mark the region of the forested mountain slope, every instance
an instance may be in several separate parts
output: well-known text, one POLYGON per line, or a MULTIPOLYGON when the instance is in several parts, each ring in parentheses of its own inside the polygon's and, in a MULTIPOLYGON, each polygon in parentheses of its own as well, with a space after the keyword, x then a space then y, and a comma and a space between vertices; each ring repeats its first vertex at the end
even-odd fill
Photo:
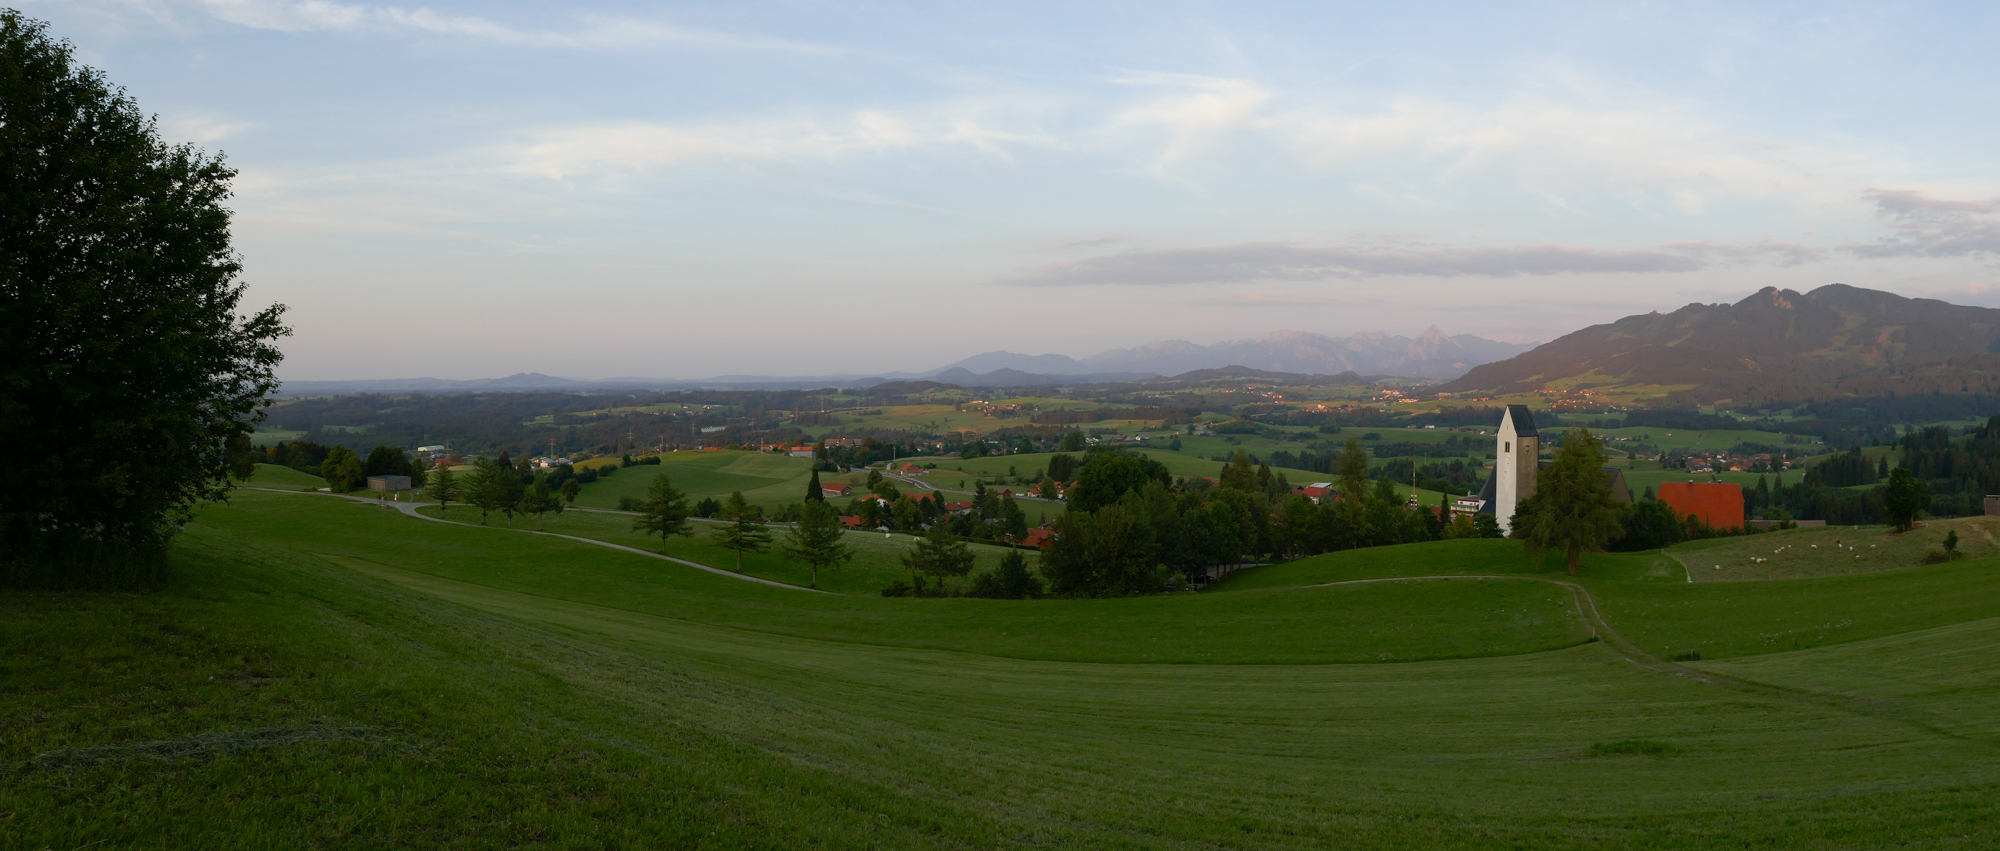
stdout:
POLYGON ((1768 287, 1735 304, 1691 304, 1674 312, 1637 315, 1580 330, 1516 357, 1478 367, 1439 388, 1443 392, 1516 392, 1577 385, 1619 389, 1661 384, 1672 402, 1702 404, 1723 400, 1747 409, 1848 396, 1876 396, 1903 393, 1992 393, 1999 384, 1994 367, 2000 366, 2000 310, 1908 297, 1834 283, 1805 293, 1768 287))

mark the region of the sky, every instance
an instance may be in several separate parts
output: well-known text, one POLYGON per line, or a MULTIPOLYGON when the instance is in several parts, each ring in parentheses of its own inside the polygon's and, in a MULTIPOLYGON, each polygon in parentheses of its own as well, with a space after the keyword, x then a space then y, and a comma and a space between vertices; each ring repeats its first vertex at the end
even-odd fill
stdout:
POLYGON ((1164 338, 1209 343, 1278 331, 1417 333, 1428 326, 1517 342, 1542 341, 1620 316, 1836 283, 2000 307, 2000 100, 2000 4, 1788 3, 648 3, 371 5, 330 0, 83 0, 20 5, 157 117, 162 137, 222 153, 239 172, 230 205, 250 303, 289 306, 284 379, 487 378, 531 371, 580 378, 922 372, 986 350, 1083 355, 1164 338))

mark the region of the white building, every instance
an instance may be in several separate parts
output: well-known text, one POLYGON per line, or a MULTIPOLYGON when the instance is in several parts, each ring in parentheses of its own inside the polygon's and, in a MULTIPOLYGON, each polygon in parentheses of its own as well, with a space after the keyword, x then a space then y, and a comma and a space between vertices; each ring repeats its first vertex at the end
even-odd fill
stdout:
POLYGON ((1508 405, 1504 413, 1496 438, 1496 463, 1493 479, 1493 492, 1489 506, 1502 532, 1511 533, 1511 521, 1519 502, 1535 495, 1539 466, 1539 436, 1531 413, 1525 405, 1508 405))

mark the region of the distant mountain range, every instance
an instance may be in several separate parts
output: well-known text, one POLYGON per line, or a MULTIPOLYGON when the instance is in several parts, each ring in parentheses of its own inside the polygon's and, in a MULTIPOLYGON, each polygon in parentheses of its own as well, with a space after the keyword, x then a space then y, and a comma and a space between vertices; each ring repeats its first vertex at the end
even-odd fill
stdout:
POLYGON ((1203 346, 1180 340, 1157 341, 1126 349, 1112 349, 1079 360, 1060 354, 1026 355, 1003 351, 987 352, 930 371, 794 376, 728 375, 699 379, 643 378, 574 379, 524 372, 502 378, 461 380, 431 378, 285 381, 279 392, 285 396, 319 396, 361 393, 599 392, 696 389, 778 389, 832 387, 863 387, 894 380, 924 379, 970 387, 1025 387, 1146 381, 1201 370, 1240 368, 1295 377, 1326 377, 1344 374, 1453 379, 1477 365, 1513 356, 1533 346, 1490 341, 1473 335, 1447 336, 1434 325, 1416 338, 1383 334, 1359 334, 1339 339, 1312 333, 1280 331, 1257 338, 1203 346))
POLYGON ((1498 342, 1471 335, 1447 336, 1434 325, 1414 339, 1398 335, 1358 333, 1344 339, 1298 331, 1278 331, 1259 338, 1221 342, 1207 347, 1181 340, 1157 341, 1126 349, 1112 349, 1079 359, 1057 354, 1027 355, 1004 351, 987 352, 953 363, 937 374, 956 369, 979 375, 1002 369, 1049 376, 1076 376, 1122 372, 1176 375, 1195 370, 1239 366, 1282 373, 1324 375, 1346 372, 1420 378, 1457 378, 1476 366, 1527 352, 1534 345, 1498 342))
POLYGON ((1727 400, 1736 408, 1751 409, 1859 395, 2000 393, 2000 310, 1915 298, 1833 283, 1804 293, 1768 287, 1734 304, 1690 304, 1671 313, 1637 315, 1580 330, 1512 358, 1482 365, 1437 388, 1441 393, 1540 391, 1553 383, 1609 389, 1658 388, 1677 404, 1706 404, 1727 400))

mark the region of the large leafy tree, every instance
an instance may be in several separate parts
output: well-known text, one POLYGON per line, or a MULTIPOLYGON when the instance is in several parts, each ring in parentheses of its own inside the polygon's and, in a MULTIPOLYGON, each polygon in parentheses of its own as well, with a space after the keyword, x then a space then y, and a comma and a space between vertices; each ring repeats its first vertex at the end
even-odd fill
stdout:
POLYGON ((20 582, 152 582, 164 574, 166 541, 197 504, 225 497, 231 445, 250 433, 277 382, 272 371, 281 358, 273 340, 288 333, 277 305, 243 315, 239 259, 231 247, 226 199, 234 172, 217 156, 161 140, 154 121, 99 72, 76 63, 71 46, 50 37, 42 23, 0 10, 0 438, 10 458, 0 469, 0 574, 20 582))
POLYGON ((1116 451, 1101 451, 1092 453, 1077 472, 1077 483, 1067 496, 1071 512, 1088 512, 1116 503, 1125 493, 1142 489, 1149 482, 1169 483, 1172 477, 1165 466, 1147 456, 1116 451))
POLYGON ((1931 505, 1931 497, 1923 482, 1917 479, 1910 469, 1898 468, 1891 472, 1883 494, 1883 515, 1885 520, 1899 531, 1907 531, 1913 528, 1920 513, 1931 505))
POLYGON ((1526 517, 1521 536, 1530 555, 1538 557, 1543 550, 1554 549, 1564 553, 1569 575, 1575 576, 1583 552, 1599 549, 1622 532, 1623 505, 1612 495, 1600 442, 1585 428, 1570 429, 1552 463, 1539 473, 1533 512, 1526 517))

